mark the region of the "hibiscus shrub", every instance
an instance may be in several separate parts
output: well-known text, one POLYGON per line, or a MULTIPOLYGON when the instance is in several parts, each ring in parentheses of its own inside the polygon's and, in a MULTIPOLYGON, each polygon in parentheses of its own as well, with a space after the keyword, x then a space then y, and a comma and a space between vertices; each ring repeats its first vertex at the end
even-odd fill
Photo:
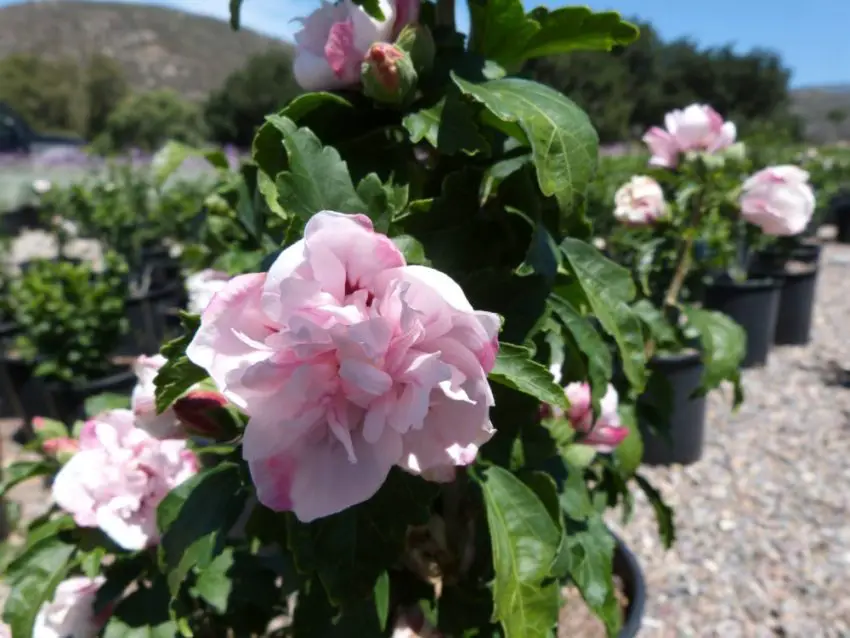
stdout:
MULTIPOLYGON (((288 635, 379 637, 404 627, 424 634, 424 624, 445 636, 548 637, 559 621, 561 582, 572 581, 614 636, 623 618, 611 576, 615 542, 601 517, 605 506, 631 506, 630 483, 640 459, 640 443, 629 404, 646 385, 645 339, 630 273, 588 244, 592 229, 584 213, 584 194, 597 166, 597 136, 587 116, 565 96, 540 84, 508 75, 529 59, 582 48, 608 49, 634 41, 638 31, 613 12, 595 13, 583 7, 525 12, 520 1, 471 0, 468 42, 454 28, 453 1, 379 0, 364 5, 323 3, 296 36, 295 78, 308 92, 268 119, 254 139, 253 160, 215 193, 221 217, 229 220, 247 268, 221 286, 199 315, 183 315, 185 334, 162 347, 163 359, 140 359, 132 410, 103 413, 88 421, 53 486, 68 528, 44 531, 15 564, 27 594, 13 595, 3 614, 17 637, 29 636, 38 610, 56 604, 56 584, 71 571, 103 576, 93 608, 86 599, 79 614, 96 625, 107 615, 104 635, 246 635, 274 631, 271 622, 285 616, 288 635), (96 534, 109 549, 81 540, 83 533, 96 534), (151 380, 159 414, 151 414, 151 380), (615 367, 625 380, 612 388, 615 367), (189 450, 204 461, 192 466, 189 450)), ((636 481, 657 504, 666 541, 671 539, 669 512, 646 481, 636 481)))

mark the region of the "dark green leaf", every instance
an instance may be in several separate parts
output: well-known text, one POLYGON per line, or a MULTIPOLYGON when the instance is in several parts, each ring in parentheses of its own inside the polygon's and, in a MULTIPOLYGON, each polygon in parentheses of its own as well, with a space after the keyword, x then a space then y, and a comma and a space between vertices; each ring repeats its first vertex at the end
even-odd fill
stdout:
POLYGON ((11 589, 3 611, 3 619, 10 627, 14 637, 28 637, 33 635, 32 630, 34 621, 39 609, 45 600, 49 600, 58 584, 63 580, 69 568, 69 564, 75 551, 75 546, 60 541, 57 537, 50 537, 43 540, 29 548, 10 565, 7 571, 6 580, 11 589))
POLYGON ((293 516, 289 517, 289 545, 301 573, 318 574, 334 604, 346 604, 362 600, 372 596, 376 581, 385 570, 395 564, 403 550, 407 526, 426 523, 430 511, 430 504, 438 491, 435 485, 394 468, 381 489, 369 500, 339 513, 308 523, 301 523, 293 516))
POLYGON ((240 27, 240 19, 241 7, 243 0, 230 0, 229 5, 230 25, 233 30, 238 30, 240 27))
POLYGON ((142 585, 123 599, 117 606, 110 617, 103 634, 104 638, 174 638, 178 633, 178 623, 170 617, 170 607, 171 599, 165 579, 160 577, 149 587, 142 585))
POLYGON ((635 479, 638 485, 647 497, 654 510, 658 527, 659 536, 664 547, 669 549, 675 540, 676 533, 673 509, 664 501, 659 491, 650 484, 645 478, 640 475, 635 475, 635 479))
POLYGON ((233 583, 229 573, 234 563, 234 556, 232 548, 225 548, 206 568, 201 571, 193 588, 193 594, 203 599, 222 614, 226 612, 230 595, 233 588, 233 583))
POLYGON ((223 463, 211 469, 204 470, 172 490, 160 504, 157 511, 157 522, 162 535, 160 546, 160 564, 167 573, 167 580, 171 593, 176 595, 190 570, 196 568, 201 574, 223 550, 226 536, 245 506, 245 495, 238 466, 232 463, 223 463))
POLYGON ((611 355, 607 345, 588 320, 580 314, 574 306, 556 294, 552 294, 549 298, 549 305, 572 336, 577 348, 584 354, 586 360, 587 378, 591 385, 593 405, 598 407, 599 402, 606 392, 608 383, 612 375, 613 365, 611 355))
POLYGON ((160 413, 169 408, 173 402, 194 385, 202 381, 208 377, 206 371, 190 361, 185 353, 188 346, 200 325, 200 316, 181 312, 181 321, 185 331, 183 335, 165 344, 161 349, 161 354, 168 360, 159 370, 155 378, 156 396, 156 409, 160 413))
POLYGON ((0 497, 4 496, 11 489, 20 483, 33 478, 50 474, 57 470, 57 465, 44 461, 18 461, 3 469, 3 477, 0 483, 0 497))
POLYGON ((639 392, 644 388, 646 381, 646 362, 641 324, 629 306, 636 293, 629 271, 608 259, 592 246, 584 242, 568 237, 561 244, 561 248, 592 312, 607 333, 613 337, 618 347, 625 375, 635 390, 639 392))
POLYGON ((522 54, 525 59, 561 54, 576 50, 601 50, 610 51, 614 46, 625 45, 635 41, 639 34, 637 27, 623 20, 619 13, 610 11, 594 12, 589 8, 581 6, 571 6, 549 11, 543 7, 536 8, 529 15, 539 23, 540 28, 526 43, 522 54))
POLYGON ((657 348, 674 345, 677 343, 676 333, 673 327, 667 320, 661 310, 656 307, 647 299, 641 299, 632 305, 632 309, 643 324, 647 327, 649 336, 655 344, 657 348))
POLYGON ((288 169, 277 175, 276 183, 279 193, 278 201, 286 214, 295 214, 306 220, 319 211, 328 210, 349 213, 368 213, 368 209, 355 190, 346 164, 334 148, 323 146, 320 140, 307 128, 299 128, 288 118, 276 115, 267 117, 267 121, 282 133, 288 159, 288 169))
POLYGON ((562 94, 546 86, 526 80, 514 78, 495 80, 479 84, 474 84, 453 76, 454 83, 467 95, 484 105, 491 118, 485 121, 517 139, 531 148, 539 186, 544 195, 555 197, 563 213, 572 212, 583 199, 586 188, 595 173, 598 148, 598 137, 587 115, 576 105, 562 94))
POLYGON ((557 580, 550 579, 550 568, 556 555, 561 535, 559 527, 553 520, 544 504, 535 492, 506 470, 497 466, 492 466, 483 471, 481 485, 487 510, 487 519, 491 537, 495 578, 493 583, 494 615, 501 624, 506 638, 548 638, 556 623, 560 604, 557 580))
POLYGON ((494 367, 489 376, 491 380, 538 399, 542 402, 568 409, 568 404, 563 389, 555 382, 551 373, 546 367, 533 360, 531 351, 525 347, 507 343, 501 343, 494 367))
POLYGON ((364 600, 341 611, 331 604, 318 578, 306 583, 299 592, 292 625, 294 638, 381 638, 385 635, 380 626, 374 605, 371 600, 364 600))
POLYGON ((92 417, 107 411, 118 409, 130 409, 130 400, 129 396, 112 393, 103 393, 88 398, 85 402, 85 413, 88 417, 92 417))
POLYGON ((402 122, 410 136, 411 142, 418 143, 424 139, 441 153, 447 155, 452 155, 463 152, 469 155, 474 155, 480 152, 489 153, 489 145, 479 132, 473 108, 463 100, 456 87, 451 87, 443 99, 435 105, 407 115, 402 122))

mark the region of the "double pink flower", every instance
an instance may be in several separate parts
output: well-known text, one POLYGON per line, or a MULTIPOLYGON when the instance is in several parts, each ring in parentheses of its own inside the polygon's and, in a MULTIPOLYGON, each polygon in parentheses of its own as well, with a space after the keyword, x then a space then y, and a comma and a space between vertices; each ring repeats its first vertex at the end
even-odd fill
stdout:
POLYGON ((673 169, 678 163, 680 153, 691 151, 699 151, 711 153, 727 148, 736 141, 736 128, 734 123, 725 121, 710 105, 693 104, 682 110, 675 110, 665 115, 665 128, 653 127, 644 135, 643 140, 647 145, 652 155, 649 164, 673 169))
POLYGON ((201 325, 186 353, 191 360, 208 371, 222 393, 249 416, 243 443, 243 456, 248 462, 260 501, 274 510, 292 510, 304 522, 332 514, 372 497, 395 466, 433 480, 451 480, 456 466, 468 465, 494 432, 488 416, 494 399, 486 377, 495 361, 500 320, 494 313, 474 311, 458 284, 443 273, 423 266, 410 266, 389 238, 375 232, 368 217, 326 211, 314 215, 306 225, 303 239, 282 252, 268 272, 234 277, 202 314, 201 325))

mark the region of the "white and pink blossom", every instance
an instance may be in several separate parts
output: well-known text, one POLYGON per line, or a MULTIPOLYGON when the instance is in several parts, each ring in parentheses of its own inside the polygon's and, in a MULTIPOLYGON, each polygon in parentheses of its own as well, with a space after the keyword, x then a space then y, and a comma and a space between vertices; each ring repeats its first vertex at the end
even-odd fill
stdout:
POLYGON ((169 491, 196 473, 198 468, 197 460, 184 441, 173 439, 160 441, 135 425, 133 412, 129 410, 112 410, 87 421, 80 432, 79 451, 71 457, 56 476, 52 489, 53 498, 61 508, 73 515, 75 522, 82 527, 98 527, 123 549, 138 550, 153 545, 158 541, 156 508, 169 491))
MULTIPOLYGON (((111 613, 110 608, 96 616, 94 610, 94 603, 97 592, 106 580, 99 576, 93 579, 85 577, 72 577, 61 582, 57 587, 51 600, 43 603, 36 616, 32 632, 32 638, 95 638, 111 613)), ((4 635, 0 630, 0 636, 4 635)))
POLYGON ((600 403, 600 414, 594 422, 591 400, 591 388, 587 382, 575 382, 567 385, 565 390, 570 406, 566 416, 574 430, 584 435, 580 442, 593 447, 599 452, 610 453, 628 436, 628 428, 623 425, 618 412, 619 396, 613 385, 608 384, 607 390, 600 403))
POLYGON ((765 168, 748 178, 743 185, 740 200, 741 213, 746 221, 758 226, 768 235, 782 236, 795 235, 803 232, 812 218, 815 207, 815 196, 808 181, 809 173, 794 165, 782 165, 765 168))
POLYGON ((617 220, 625 224, 634 226, 649 225, 666 216, 668 209, 661 186, 653 178, 646 176, 633 176, 629 181, 621 186, 615 193, 615 206, 614 215, 617 220))
POLYGON ((665 117, 665 128, 653 127, 644 135, 643 140, 647 145, 651 153, 650 164, 667 168, 673 168, 678 164, 679 154, 691 151, 713 153, 728 148, 736 141, 736 127, 733 122, 727 121, 709 105, 693 104, 684 109, 670 111, 665 117))
POLYGON ((188 358, 208 372, 222 393, 250 417, 244 435, 243 456, 248 462, 260 502, 275 510, 292 510, 303 522, 333 514, 370 498, 380 488, 394 465, 432 480, 451 480, 452 468, 473 463, 478 450, 494 433, 488 414, 494 399, 486 376, 495 363, 501 319, 493 313, 474 311, 459 285, 440 271, 421 266, 410 266, 389 238, 375 232, 368 217, 325 211, 314 215, 305 226, 304 238, 282 252, 268 272, 235 277, 202 314, 201 325, 187 351, 188 358))

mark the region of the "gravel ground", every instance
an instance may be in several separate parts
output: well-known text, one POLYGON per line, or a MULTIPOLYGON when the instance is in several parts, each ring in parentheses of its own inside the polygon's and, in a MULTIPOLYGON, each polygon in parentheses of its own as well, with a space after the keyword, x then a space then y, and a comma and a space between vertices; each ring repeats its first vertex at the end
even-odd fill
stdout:
POLYGON ((743 371, 746 399, 738 414, 731 414, 728 397, 719 392, 710 396, 705 454, 701 461, 689 467, 647 468, 642 470, 675 509, 679 537, 673 549, 665 552, 659 543, 652 510, 640 493, 634 519, 624 528, 614 526, 641 560, 648 585, 648 601, 641 637, 716 636, 724 638, 781 636, 806 638, 850 636, 850 599, 847 595, 850 567, 850 463, 850 387, 835 383, 836 368, 850 368, 850 286, 850 247, 832 244, 825 249, 818 284, 812 341, 807 347, 776 347, 765 368, 743 371))
MULTIPOLYGON (((650 506, 639 493, 633 519, 625 529, 611 523, 640 558, 648 585, 648 600, 641 638, 716 636, 722 638, 776 636, 808 638, 850 636, 850 598, 846 595, 850 565, 850 491, 850 374, 835 373, 842 368, 850 370, 850 287, 850 246, 830 245, 825 248, 819 280, 812 343, 806 347, 783 347, 773 350, 767 367, 743 372, 747 399, 738 414, 730 414, 728 397, 716 392, 710 397, 705 454, 700 462, 689 467, 649 468, 642 470, 675 509, 679 540, 667 553, 660 547, 650 506)), ((24 519, 32 518, 45 508, 47 496, 36 481, 15 490, 10 497, 22 503, 24 519)), ((4 458, 7 464, 22 453, 10 439, 16 424, 0 421, 4 458)), ((27 243, 39 253, 49 254, 42 238, 33 236, 27 243)), ((7 593, 0 586, 0 605, 7 593)), ((80 247, 81 256, 92 248, 80 247)))

